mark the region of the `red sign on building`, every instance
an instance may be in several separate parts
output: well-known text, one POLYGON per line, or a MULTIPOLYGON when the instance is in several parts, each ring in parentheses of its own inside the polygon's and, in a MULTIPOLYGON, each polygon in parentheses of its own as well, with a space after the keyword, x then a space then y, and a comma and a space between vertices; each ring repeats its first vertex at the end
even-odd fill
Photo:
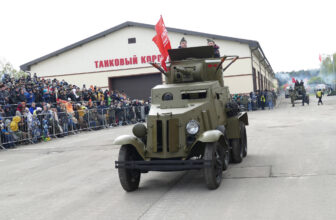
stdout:
POLYGON ((153 62, 161 62, 162 58, 162 56, 160 55, 155 55, 141 56, 140 59, 140 61, 136 55, 132 56, 134 57, 126 58, 116 58, 112 59, 98 60, 94 61, 95 68, 105 68, 123 66, 136 65, 141 63, 142 64, 153 62))

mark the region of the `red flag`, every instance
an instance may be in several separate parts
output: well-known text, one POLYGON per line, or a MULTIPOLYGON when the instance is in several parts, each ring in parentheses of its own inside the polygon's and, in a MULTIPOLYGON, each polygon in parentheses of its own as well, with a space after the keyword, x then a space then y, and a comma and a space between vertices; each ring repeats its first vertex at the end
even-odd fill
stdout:
POLYGON ((166 72, 167 70, 166 64, 165 62, 168 56, 169 56, 168 51, 171 47, 170 42, 168 37, 166 28, 164 24, 162 16, 161 16, 159 21, 158 22, 155 26, 155 28, 157 35, 152 38, 154 39, 152 39, 157 46, 162 56, 161 65, 166 72))
POLYGON ((322 62, 322 58, 321 54, 319 54, 319 58, 320 62, 322 62))
POLYGON ((296 81, 294 77, 292 79, 293 84, 294 83, 296 82, 296 81))

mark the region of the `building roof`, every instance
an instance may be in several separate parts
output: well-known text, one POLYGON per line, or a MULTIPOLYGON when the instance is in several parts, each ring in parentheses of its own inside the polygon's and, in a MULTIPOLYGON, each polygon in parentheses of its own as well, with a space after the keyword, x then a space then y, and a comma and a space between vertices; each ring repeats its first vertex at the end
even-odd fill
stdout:
MULTIPOLYGON (((62 53, 83 45, 87 43, 112 33, 126 27, 133 27, 131 26, 155 29, 155 26, 147 24, 128 21, 121 24, 99 33, 70 45, 43 56, 39 58, 35 59, 20 66, 20 69, 24 71, 29 71, 31 66, 38 63, 48 59, 54 56, 56 56, 62 53)), ((236 38, 224 36, 205 33, 181 29, 173 28, 166 27, 167 31, 179 33, 187 35, 203 36, 203 37, 215 39, 225 40, 248 44, 251 49, 260 51, 267 65, 273 74, 274 73, 271 66, 262 50, 258 41, 236 38)))

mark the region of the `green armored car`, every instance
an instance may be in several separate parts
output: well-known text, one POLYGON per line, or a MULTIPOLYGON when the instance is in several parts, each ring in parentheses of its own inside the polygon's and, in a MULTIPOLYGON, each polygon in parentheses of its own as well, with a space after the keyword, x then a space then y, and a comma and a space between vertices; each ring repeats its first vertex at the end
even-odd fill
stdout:
POLYGON ((307 94, 305 88, 303 84, 295 84, 294 89, 290 88, 289 90, 289 94, 291 98, 291 103, 293 108, 295 105, 295 101, 297 100, 301 100, 303 106, 305 103, 309 105, 309 94, 307 94))
POLYGON ((171 62, 167 72, 154 63, 152 65, 160 70, 165 76, 165 84, 155 86, 151 91, 152 102, 146 125, 137 123, 133 128, 133 135, 123 135, 115 139, 114 144, 121 145, 118 160, 114 164, 118 170, 120 182, 125 191, 131 191, 138 190, 141 174, 150 171, 168 171, 199 170, 203 172, 206 185, 209 189, 217 189, 222 180, 222 172, 228 168, 229 162, 240 163, 247 154, 247 140, 245 127, 248 123, 248 116, 246 112, 240 112, 237 105, 231 101, 228 87, 224 87, 223 72, 238 59, 238 56, 225 56, 221 58, 214 58, 214 51, 212 47, 196 47, 170 50, 169 51, 171 62))

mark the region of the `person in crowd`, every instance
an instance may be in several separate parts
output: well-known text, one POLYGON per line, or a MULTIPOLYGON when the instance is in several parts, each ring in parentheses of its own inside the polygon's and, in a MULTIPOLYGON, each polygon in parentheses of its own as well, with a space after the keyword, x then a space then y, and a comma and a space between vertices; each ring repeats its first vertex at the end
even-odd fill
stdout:
POLYGON ((27 100, 25 95, 24 94, 24 90, 22 89, 20 90, 18 91, 20 91, 17 97, 17 100, 20 102, 26 102, 27 100))
POLYGON ((318 89, 317 93, 316 91, 316 96, 318 99, 318 105, 321 105, 319 104, 323 105, 322 99, 323 93, 321 89, 318 89))
POLYGON ((26 95, 27 104, 29 105, 33 102, 35 102, 35 96, 33 92, 33 90, 29 90, 29 92, 26 92, 25 97, 26 95))
POLYGON ((273 96, 271 92, 267 90, 265 90, 267 105, 268 103, 269 110, 273 109, 273 96))
POLYGON ((31 130, 32 134, 31 133, 32 138, 32 142, 35 143, 36 143, 40 140, 41 132, 40 126, 41 124, 37 114, 38 114, 38 110, 39 112, 40 107, 38 107, 39 109, 38 109, 34 111, 32 118, 31 128, 30 126, 29 130, 31 130))
POLYGON ((254 93, 251 92, 248 97, 248 111, 252 111, 252 106, 253 102, 252 104, 253 97, 252 99, 253 95, 252 94, 254 93))
POLYGON ((260 101, 262 110, 264 110, 265 106, 266 100, 264 93, 261 93, 260 97, 260 101))
POLYGON ((64 103, 60 103, 58 111, 58 116, 61 127, 63 131, 63 135, 68 135, 68 119, 65 105, 64 103))
POLYGON ((178 49, 185 48, 187 48, 187 42, 185 38, 183 36, 180 42, 180 46, 179 44, 178 49))
POLYGON ((207 39, 207 42, 208 46, 212 46, 214 49, 214 56, 215 58, 219 58, 220 57, 219 46, 216 45, 214 40, 210 39, 207 39))
POLYGON ((304 86, 304 83, 302 79, 299 84, 300 86, 304 86))
POLYGON ((1 138, 3 146, 3 147, 7 148, 11 148, 15 146, 14 143, 14 139, 11 133, 10 132, 9 128, 10 124, 11 121, 8 119, 6 119, 4 123, 2 122, 3 120, 1 117, 1 138))

